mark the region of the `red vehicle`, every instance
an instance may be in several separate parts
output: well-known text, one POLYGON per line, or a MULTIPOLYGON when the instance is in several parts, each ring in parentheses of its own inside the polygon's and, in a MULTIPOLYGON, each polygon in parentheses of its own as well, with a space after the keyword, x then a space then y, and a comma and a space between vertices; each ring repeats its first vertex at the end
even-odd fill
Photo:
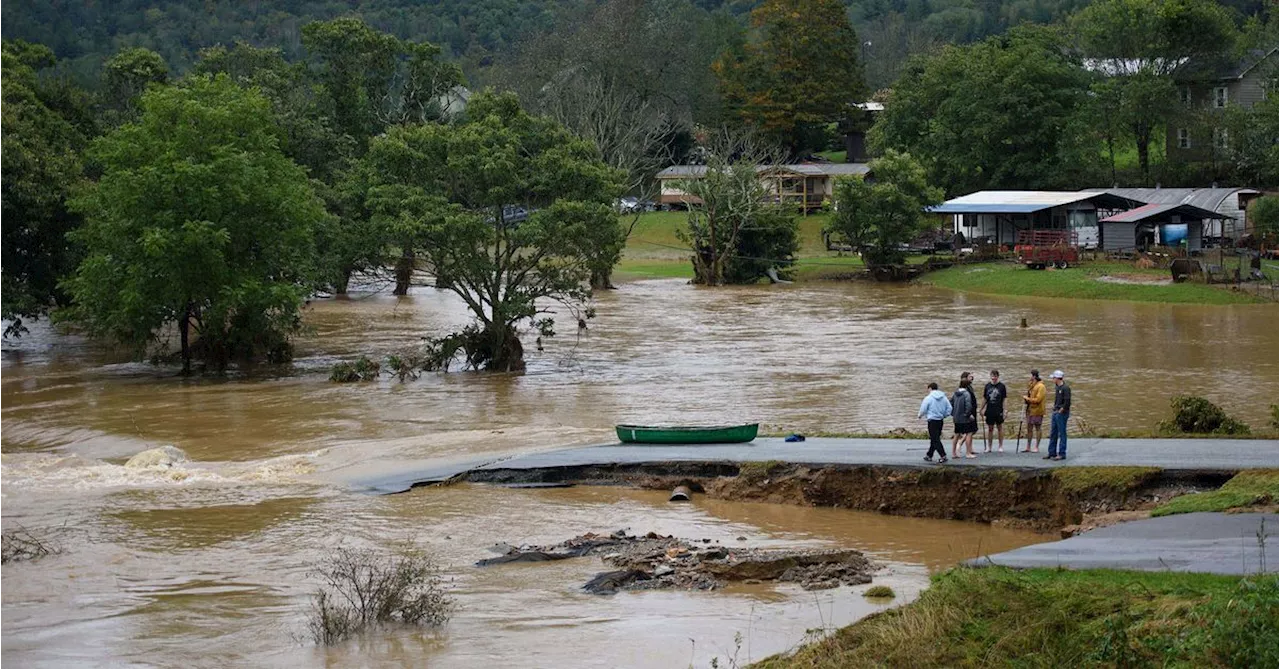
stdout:
POLYGON ((1051 266, 1063 269, 1080 261, 1075 231, 1071 230, 1025 230, 1018 233, 1018 240, 1014 250, 1018 260, 1031 269, 1044 269, 1051 266))

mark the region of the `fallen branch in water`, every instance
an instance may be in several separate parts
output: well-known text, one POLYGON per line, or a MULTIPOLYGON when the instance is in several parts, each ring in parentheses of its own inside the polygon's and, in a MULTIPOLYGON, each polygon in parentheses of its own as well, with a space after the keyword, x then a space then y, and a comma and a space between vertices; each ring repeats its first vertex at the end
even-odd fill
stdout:
POLYGON ((43 531, 39 533, 35 533, 20 524, 17 528, 5 531, 0 535, 0 564, 34 560, 50 555, 63 553, 63 547, 52 538, 52 532, 43 531))

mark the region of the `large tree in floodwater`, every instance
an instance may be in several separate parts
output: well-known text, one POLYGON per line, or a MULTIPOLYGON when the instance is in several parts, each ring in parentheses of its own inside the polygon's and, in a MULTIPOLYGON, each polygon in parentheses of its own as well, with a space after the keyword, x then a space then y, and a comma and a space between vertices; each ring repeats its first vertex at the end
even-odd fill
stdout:
POLYGON ((168 335, 176 325, 184 374, 197 356, 219 369, 233 358, 287 358, 290 335, 300 326, 298 312, 303 298, 314 286, 314 233, 326 216, 323 203, 314 193, 305 171, 282 153, 269 101, 257 92, 241 88, 224 75, 192 77, 181 86, 150 89, 141 96, 139 117, 93 142, 89 155, 102 170, 101 179, 72 202, 72 209, 84 215, 85 225, 70 236, 85 249, 85 258, 65 284, 74 304, 60 315, 80 323, 91 333, 132 347, 140 356, 167 347, 168 335))
POLYGON ((591 274, 615 260, 626 239, 612 204, 621 189, 622 174, 603 163, 596 148, 548 118, 532 116, 522 110, 515 95, 478 94, 469 101, 466 121, 453 125, 425 124, 395 127, 372 141, 363 169, 370 182, 368 203, 376 219, 407 245, 434 275, 437 287, 457 294, 469 306, 477 323, 462 334, 469 364, 497 371, 519 371, 525 367, 517 326, 525 320, 546 336, 552 334, 551 307, 557 303, 576 315, 586 311, 591 274))

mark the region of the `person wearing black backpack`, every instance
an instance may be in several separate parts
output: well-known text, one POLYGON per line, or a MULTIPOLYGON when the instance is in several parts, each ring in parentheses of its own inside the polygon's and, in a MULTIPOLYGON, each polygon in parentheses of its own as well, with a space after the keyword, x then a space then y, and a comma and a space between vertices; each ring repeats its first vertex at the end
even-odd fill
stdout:
POLYGON ((961 377, 960 386, 952 396, 952 414, 954 426, 953 447, 953 458, 959 458, 959 444, 964 443, 966 450, 965 458, 976 458, 972 444, 974 435, 977 431, 977 400, 972 388, 972 382, 969 372, 964 372, 961 377))

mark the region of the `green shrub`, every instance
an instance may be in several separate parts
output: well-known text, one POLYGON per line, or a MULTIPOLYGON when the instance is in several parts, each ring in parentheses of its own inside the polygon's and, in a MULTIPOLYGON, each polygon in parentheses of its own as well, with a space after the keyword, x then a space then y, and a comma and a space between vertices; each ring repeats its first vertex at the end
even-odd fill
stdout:
POLYGON ((863 593, 863 597, 870 598, 890 599, 896 596, 895 592, 890 587, 882 585, 878 585, 870 588, 863 593))
POLYGON ((343 362, 335 364, 331 370, 330 381, 339 383, 376 380, 380 374, 381 368, 380 364, 363 355, 354 362, 343 362))
POLYGON ((1171 402, 1174 417, 1161 423, 1161 430, 1165 432, 1201 434, 1223 434, 1234 435, 1251 433, 1249 426, 1227 415, 1223 409, 1204 398, 1196 396, 1176 396, 1171 402))

